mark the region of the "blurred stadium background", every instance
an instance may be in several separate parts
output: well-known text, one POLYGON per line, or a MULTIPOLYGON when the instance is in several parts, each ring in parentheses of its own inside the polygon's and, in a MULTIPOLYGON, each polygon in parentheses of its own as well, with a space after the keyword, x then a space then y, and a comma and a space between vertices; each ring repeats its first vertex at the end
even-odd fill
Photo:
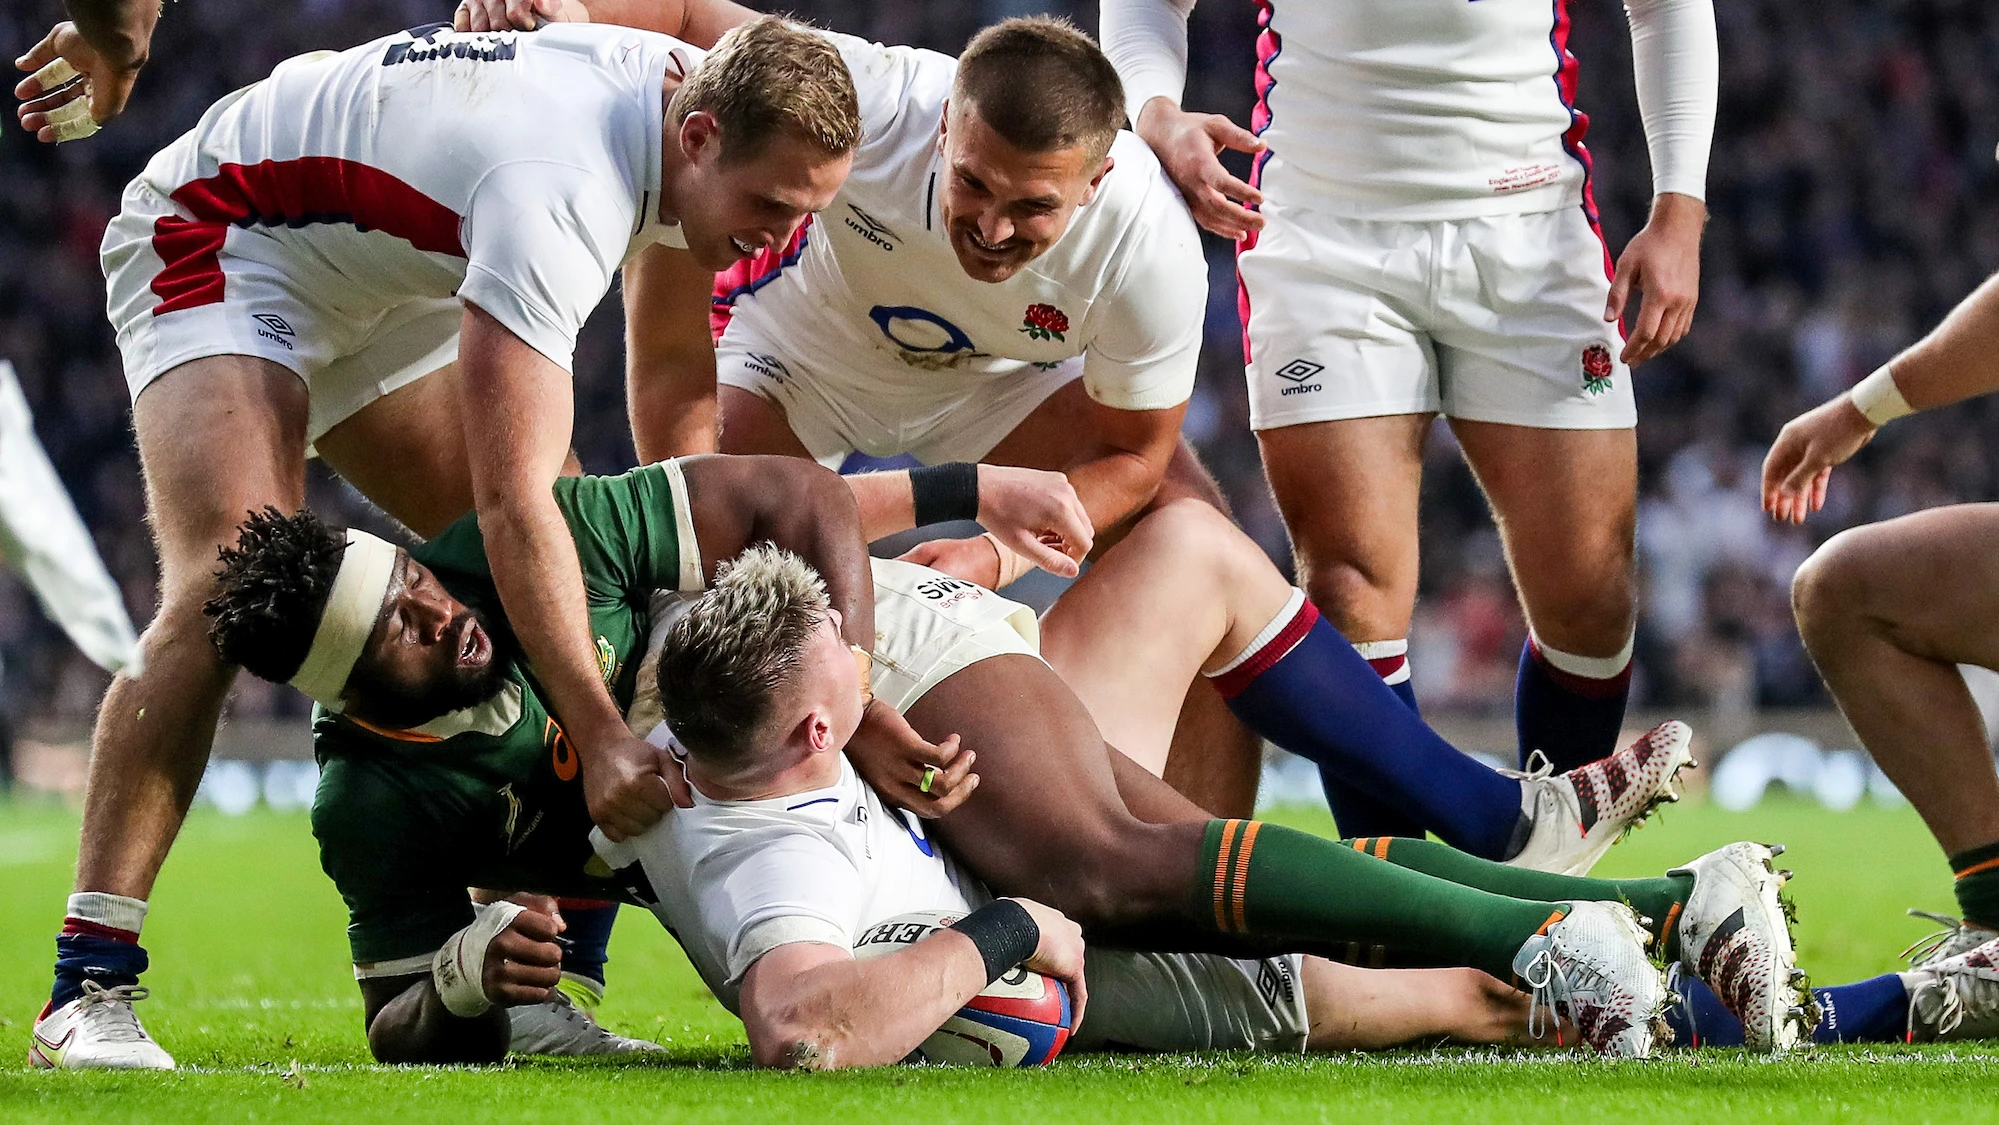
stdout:
MULTIPOLYGON (((1852 746, 1798 643, 1786 601, 1790 574, 1817 543, 1845 526, 1999 492, 1999 468, 1980 440, 1999 420, 1999 401, 1969 404, 1889 431, 1836 479, 1827 510, 1804 529, 1774 526, 1757 513, 1756 481, 1763 448, 1784 419, 1853 382, 1930 326, 1999 263, 1999 69, 1999 9, 1984 0, 1740 0, 1719 6, 1723 95, 1711 169, 1702 305, 1690 337, 1637 372, 1643 483, 1639 538, 1644 586, 1633 705, 1644 715, 1670 710, 1692 720, 1720 748, 1763 730, 1791 730, 1827 747, 1852 746)), ((17 365, 42 437, 141 626, 154 606, 154 570, 121 370, 105 318, 96 246, 126 180, 218 96, 261 77, 280 59, 450 17, 450 0, 182 0, 169 7, 130 113, 89 144, 43 147, 9 124, 0 145, 0 356, 17 365)), ((1423 518, 1425 565, 1411 658, 1426 711, 1463 745, 1508 752, 1513 671, 1524 631, 1478 491, 1441 427, 1430 446, 1423 518)), ((41 616, 12 577, 0 579, 0 741, 21 782, 57 790, 81 784, 81 745, 105 681, 41 616)), ((1252 535, 1288 569, 1288 549, 1247 428, 1230 246, 1210 239, 1211 294, 1201 380, 1186 424, 1252 535)), ((1651 179, 1635 103, 1623 11, 1612 0, 1576 4, 1574 40, 1605 228, 1615 250, 1643 223, 1651 179)), ((976 28, 1006 15, 1055 10, 1094 30, 1094 0, 802 0, 781 6, 840 30, 955 52, 976 28)), ((578 452, 591 471, 619 471, 633 463, 623 411, 621 319, 614 294, 592 321, 577 351, 578 452)), ((1248 120, 1256 10, 1253 0, 1204 0, 1194 15, 1188 105, 1248 120)), ((303 697, 243 677, 217 758, 285 758, 305 750, 303 697)), ((0 36, 25 48, 61 15, 53 1, 8 3, 0 36)), ((378 520, 349 489, 317 470, 310 502, 351 522, 378 520)), ((1796 744, 1773 749, 1770 770, 1807 785, 1819 770, 1796 744)), ((1841 794, 1867 772, 1857 759, 1836 759, 1841 794)), ((302 781, 281 768, 272 793, 297 792, 302 781)))

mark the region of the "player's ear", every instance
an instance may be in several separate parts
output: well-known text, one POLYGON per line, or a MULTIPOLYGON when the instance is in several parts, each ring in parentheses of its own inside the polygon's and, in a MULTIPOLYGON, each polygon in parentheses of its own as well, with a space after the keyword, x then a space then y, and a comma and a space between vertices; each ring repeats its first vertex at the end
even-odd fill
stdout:
POLYGON ((1095 195, 1099 189, 1104 178, 1113 167, 1115 163, 1114 159, 1106 154, 1101 165, 1090 182, 1078 205, 1086 205, 1093 201, 1095 195))
POLYGON ((713 160, 719 156, 721 146, 720 123, 713 113, 703 110, 698 110, 688 114, 681 122, 678 137, 682 153, 690 163, 700 163, 713 160))

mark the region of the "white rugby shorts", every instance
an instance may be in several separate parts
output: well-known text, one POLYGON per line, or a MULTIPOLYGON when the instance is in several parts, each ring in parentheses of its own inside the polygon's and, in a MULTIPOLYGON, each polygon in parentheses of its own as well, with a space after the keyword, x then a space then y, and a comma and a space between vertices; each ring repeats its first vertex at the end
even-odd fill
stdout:
POLYGON ((752 306, 737 307, 717 345, 717 382, 749 391, 778 407, 795 435, 817 461, 836 470, 854 450, 879 458, 909 453, 925 464, 980 461, 1047 398, 1083 374, 1084 360, 1077 356, 1046 368, 1024 363, 1003 375, 973 374, 947 367, 932 371, 913 369, 882 349, 816 339, 794 329, 781 331, 762 322, 752 306))
POLYGON ((1319 421, 1418 413, 1551 429, 1620 429, 1637 423, 1630 373, 1618 357, 1623 345, 1620 327, 1601 319, 1610 288, 1608 251, 1582 208, 1427 223, 1349 219, 1306 208, 1266 204, 1264 230, 1238 256, 1252 427, 1263 430, 1319 421))
POLYGON ((310 397, 308 444, 377 399, 455 361, 463 307, 455 297, 413 299, 383 311, 363 295, 349 292, 334 271, 303 260, 254 230, 227 226, 220 248, 203 248, 155 238, 157 220, 181 214, 172 201, 141 177, 126 187, 119 214, 108 224, 101 247, 108 308, 134 403, 153 381, 184 362, 220 355, 245 355, 265 359, 291 370, 305 383, 310 397), (358 314, 342 307, 375 310, 358 314))
POLYGON ((1074 1051, 1117 1050, 1184 1052, 1221 1049, 1300 1053, 1306 1048, 1310 1026, 1302 980, 1302 955, 1288 955, 1259 960, 1233 959, 1211 954, 1136 953, 1090 947, 1086 952, 1085 976, 1090 1000, 1069 1047, 1074 1051))

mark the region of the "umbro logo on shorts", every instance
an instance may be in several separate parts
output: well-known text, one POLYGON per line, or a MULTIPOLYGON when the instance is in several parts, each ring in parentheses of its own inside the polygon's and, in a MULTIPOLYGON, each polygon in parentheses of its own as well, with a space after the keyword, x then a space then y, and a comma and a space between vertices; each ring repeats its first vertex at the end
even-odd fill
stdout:
POLYGON ((262 326, 257 330, 257 335, 280 344, 288 350, 293 350, 292 339, 296 337, 296 331, 279 315, 268 313, 252 314, 252 318, 262 326))
POLYGON ((1289 395, 1316 392, 1322 390, 1321 386, 1312 381, 1324 371, 1324 366, 1301 358, 1287 362, 1273 373, 1278 377, 1296 385, 1280 390, 1281 395, 1289 395))

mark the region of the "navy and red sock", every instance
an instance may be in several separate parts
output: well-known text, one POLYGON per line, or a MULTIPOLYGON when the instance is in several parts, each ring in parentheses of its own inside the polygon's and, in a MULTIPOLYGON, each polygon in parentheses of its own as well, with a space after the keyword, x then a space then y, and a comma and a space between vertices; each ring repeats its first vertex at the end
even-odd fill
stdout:
POLYGON ((148 957, 138 937, 148 905, 143 900, 94 892, 71 894, 62 930, 56 941, 57 956, 49 1010, 57 1009, 81 996, 86 979, 106 988, 135 985, 148 967, 148 957))
MULTIPOLYGON (((1822 1014, 1812 1041, 1821 1044, 1868 1042, 1903 1042, 1907 1035, 1910 994, 1900 975, 1891 973, 1846 985, 1812 989, 1822 1014)), ((1703 982, 1682 974, 1673 984, 1682 999, 1663 1014, 1675 1033, 1676 1046, 1740 1047, 1746 1044, 1742 1026, 1703 982)))
MULTIPOLYGON (((1343 837, 1390 837, 1425 838, 1424 828, 1414 818, 1352 785, 1338 767, 1322 765, 1319 770, 1326 799, 1343 837)), ((1420 709, 1413 688, 1407 656, 1407 639, 1355 643, 1353 647, 1397 697, 1420 718, 1420 709)))
POLYGON ((1254 732, 1320 766, 1323 773, 1407 818, 1402 835, 1420 835, 1424 828, 1469 854, 1499 861, 1508 858, 1525 838, 1519 784, 1458 751, 1429 728, 1337 630, 1321 619, 1315 607, 1295 591, 1290 602, 1243 651, 1210 677, 1231 708, 1254 732))
POLYGON ((1534 751, 1542 751, 1558 775, 1606 757, 1617 749, 1617 739, 1623 722, 1630 688, 1632 644, 1628 641, 1619 656, 1604 658, 1581 657, 1548 647, 1530 632, 1521 654, 1516 683, 1516 720, 1522 769, 1534 751))
POLYGON ((587 978, 602 987, 605 982, 605 965, 608 959, 608 944, 618 911, 618 903, 601 900, 562 898, 557 901, 566 928, 556 939, 562 953, 562 972, 587 978))

